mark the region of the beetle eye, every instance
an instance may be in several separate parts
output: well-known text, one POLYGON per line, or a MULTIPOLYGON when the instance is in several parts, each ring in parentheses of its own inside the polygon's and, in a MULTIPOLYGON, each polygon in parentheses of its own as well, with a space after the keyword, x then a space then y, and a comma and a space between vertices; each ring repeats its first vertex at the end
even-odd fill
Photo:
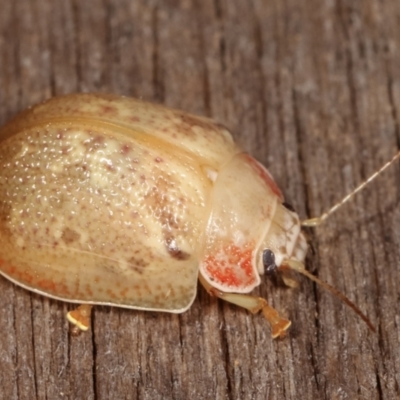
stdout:
POLYGON ((296 212, 295 211, 294 207, 290 204, 286 202, 283 202, 282 205, 287 209, 292 212, 296 212))
POLYGON ((271 275, 275 271, 277 267, 275 263, 275 256, 273 252, 269 249, 265 249, 263 252, 263 263, 265 272, 267 275, 271 275))

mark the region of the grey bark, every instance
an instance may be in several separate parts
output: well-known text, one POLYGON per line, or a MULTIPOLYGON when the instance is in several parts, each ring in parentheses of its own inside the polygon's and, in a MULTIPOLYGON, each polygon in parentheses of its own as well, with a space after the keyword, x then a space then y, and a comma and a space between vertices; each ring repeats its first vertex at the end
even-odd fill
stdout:
MULTIPOLYGON (((390 158, 399 149, 400 95, 400 2, 385 0, 148 0, 0 0, 0 123, 28 106, 55 95, 78 91, 103 91, 139 97, 215 118, 231 128, 238 142, 268 167, 288 199, 303 218, 319 215, 390 158)), ((288 289, 267 280, 254 292, 263 296, 293 322, 286 339, 272 341, 266 320, 211 298, 201 289, 192 308, 180 316, 96 307, 92 331, 78 338, 70 337, 64 315, 71 306, 29 293, 4 279, 0 278, 0 397, 4 399, 389 399, 400 398, 400 291, 400 250, 399 165, 394 166, 319 229, 307 231, 310 243, 307 268, 346 294, 371 318, 378 331, 374 335, 354 313, 329 294, 302 278, 299 289, 288 289)))

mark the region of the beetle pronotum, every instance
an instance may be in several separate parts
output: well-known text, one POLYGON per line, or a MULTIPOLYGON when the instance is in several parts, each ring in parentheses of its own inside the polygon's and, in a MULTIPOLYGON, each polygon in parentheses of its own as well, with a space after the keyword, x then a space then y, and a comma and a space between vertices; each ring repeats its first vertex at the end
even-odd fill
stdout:
POLYGON ((77 309, 68 313, 67 319, 82 331, 90 327, 90 311, 93 304, 103 304, 143 310, 153 310, 181 313, 191 306, 196 293, 197 277, 210 294, 254 312, 262 311, 272 328, 273 337, 283 336, 291 323, 261 298, 247 294, 260 283, 260 275, 279 269, 288 285, 294 283, 284 272, 289 269, 297 271, 331 290, 349 305, 373 328, 367 317, 344 296, 306 271, 304 265, 307 245, 300 225, 315 226, 324 220, 398 158, 399 154, 350 194, 321 217, 300 222, 296 213, 284 203, 282 194, 266 169, 237 146, 227 129, 211 120, 137 100, 107 95, 77 94, 52 99, 20 114, 0 130, 0 273, 17 284, 31 291, 60 300, 81 304, 77 309))

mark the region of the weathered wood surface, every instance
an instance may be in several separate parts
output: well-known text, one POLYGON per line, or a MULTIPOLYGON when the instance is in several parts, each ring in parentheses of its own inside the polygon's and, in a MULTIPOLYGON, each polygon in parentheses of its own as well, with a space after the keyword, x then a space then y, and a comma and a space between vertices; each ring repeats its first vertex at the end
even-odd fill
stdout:
MULTIPOLYGON (((0 0, 0 123, 30 105, 54 95, 77 91, 103 91, 135 96, 213 117, 229 126, 245 148, 267 165, 288 198, 303 218, 320 214, 396 152, 400 142, 400 2, 387 0, 158 0, 0 0)), ((400 398, 400 248, 400 165, 395 166, 327 223, 309 234, 311 246, 307 263, 309 269, 345 293, 365 311, 378 328, 374 335, 356 315, 332 296, 301 278, 301 287, 292 291, 267 281, 256 291, 294 322, 287 338, 272 341, 268 324, 260 315, 255 316, 211 298, 201 289, 193 307, 181 316, 97 307, 92 331, 78 338, 70 338, 64 316, 70 305, 38 297, 0 278, 0 399, 396 399, 400 398)))

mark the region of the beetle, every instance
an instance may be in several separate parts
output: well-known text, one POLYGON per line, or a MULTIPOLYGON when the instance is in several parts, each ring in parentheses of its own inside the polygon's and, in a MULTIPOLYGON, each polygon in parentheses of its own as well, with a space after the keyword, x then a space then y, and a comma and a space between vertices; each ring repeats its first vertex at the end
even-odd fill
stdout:
MULTIPOLYGON (((294 282, 284 273, 291 268, 336 292, 304 269, 307 246, 298 215, 285 203, 281 192, 266 168, 238 147, 227 129, 213 120, 131 98, 97 94, 72 94, 51 99, 21 113, 0 129, 0 273, 8 279, 30 291, 59 300, 81 304, 66 316, 79 331, 89 329, 91 306, 98 304, 136 309, 182 313, 190 307, 196 295, 197 278, 210 294, 254 312, 261 311, 271 325, 273 337, 283 336, 291 323, 261 298, 247 294, 260 284, 260 277, 277 269, 282 271, 285 283, 292 286, 294 282)), ((349 300, 339 293, 339 297, 348 303, 372 327, 368 319, 349 300)), ((307 221, 303 225, 316 225, 326 217, 307 221)))

